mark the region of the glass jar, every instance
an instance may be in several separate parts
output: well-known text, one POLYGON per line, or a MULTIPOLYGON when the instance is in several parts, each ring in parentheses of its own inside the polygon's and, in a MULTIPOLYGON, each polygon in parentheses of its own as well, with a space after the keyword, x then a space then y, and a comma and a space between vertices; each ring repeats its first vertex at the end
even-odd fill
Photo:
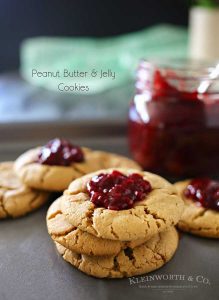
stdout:
POLYGON ((145 61, 141 61, 137 70, 136 89, 136 93, 130 105, 129 112, 129 141, 131 152, 135 160, 142 165, 143 169, 166 175, 183 176, 212 175, 219 174, 219 79, 213 79, 214 68, 207 65, 193 62, 170 61, 166 63, 157 63, 145 61))

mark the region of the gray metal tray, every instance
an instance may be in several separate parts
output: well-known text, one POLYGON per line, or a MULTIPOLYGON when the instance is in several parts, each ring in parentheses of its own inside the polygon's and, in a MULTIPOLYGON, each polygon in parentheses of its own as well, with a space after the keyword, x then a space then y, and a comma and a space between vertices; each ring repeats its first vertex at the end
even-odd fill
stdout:
MULTIPOLYGON (((50 238, 47 233, 45 218, 48 205, 39 210, 25 217, 15 220, 5 220, 0 222, 0 300, 70 300, 75 299, 79 300, 142 299, 183 299, 214 300, 219 299, 219 241, 201 238, 181 233, 179 248, 174 257, 167 265, 160 269, 144 276, 140 276, 130 279, 104 280, 92 278, 75 269, 67 263, 58 255, 50 238)), ((88 146, 111 150, 120 153, 127 154, 127 148, 125 144, 125 139, 114 138, 82 141, 88 146)), ((6 153, 1 152, 1 160, 13 159, 24 150, 21 146, 6 153)), ((3 149, 11 148, 8 143, 3 149)))

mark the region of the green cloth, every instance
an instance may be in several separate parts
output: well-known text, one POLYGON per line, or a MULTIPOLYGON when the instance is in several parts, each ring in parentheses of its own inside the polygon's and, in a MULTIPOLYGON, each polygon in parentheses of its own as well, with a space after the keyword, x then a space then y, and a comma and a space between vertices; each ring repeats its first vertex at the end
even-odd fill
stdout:
POLYGON ((132 79, 140 58, 186 58, 188 39, 187 29, 171 25, 158 25, 141 31, 113 37, 102 38, 52 37, 41 37, 31 38, 24 41, 21 46, 21 65, 20 70, 22 75, 26 80, 34 85, 57 91, 58 85, 62 82, 66 85, 80 84, 89 86, 89 92, 85 91, 84 93, 94 94, 114 87, 123 85, 132 79), (88 72, 87 78, 63 78, 62 74, 64 69, 88 72), (32 76, 32 69, 43 72, 53 72, 60 71, 60 78, 40 77, 32 76), (100 79, 99 76, 101 70, 105 71, 110 70, 115 73, 115 79, 108 77, 100 79), (98 77, 89 76, 93 69, 97 71, 98 77))

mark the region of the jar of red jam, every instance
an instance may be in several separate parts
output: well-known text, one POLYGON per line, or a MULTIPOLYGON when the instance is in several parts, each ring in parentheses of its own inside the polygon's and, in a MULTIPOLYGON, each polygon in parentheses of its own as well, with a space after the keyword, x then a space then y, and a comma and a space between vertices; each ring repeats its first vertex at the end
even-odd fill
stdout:
POLYGON ((182 176, 213 175, 219 173, 219 81, 215 68, 216 64, 208 65, 195 62, 187 62, 173 61, 166 63, 157 63, 145 61, 141 61, 137 70, 136 89, 136 93, 130 105, 129 114, 129 141, 131 152, 135 160, 142 165, 144 169, 167 175, 182 176))

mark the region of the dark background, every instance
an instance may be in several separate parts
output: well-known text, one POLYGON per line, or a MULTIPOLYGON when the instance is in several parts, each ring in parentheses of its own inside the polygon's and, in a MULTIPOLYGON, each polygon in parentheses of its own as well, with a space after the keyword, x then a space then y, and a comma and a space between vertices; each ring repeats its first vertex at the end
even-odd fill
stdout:
POLYGON ((96 36, 100 37, 114 35, 134 31, 159 23, 171 23, 179 25, 186 25, 188 16, 188 0, 143 0, 131 1, 125 0, 108 1, 102 0, 5 0, 0 0, 0 38, 1 42, 0 53, 0 72, 7 70, 12 70, 18 68, 19 64, 19 47, 22 40, 28 37, 43 35, 54 36, 96 36))

